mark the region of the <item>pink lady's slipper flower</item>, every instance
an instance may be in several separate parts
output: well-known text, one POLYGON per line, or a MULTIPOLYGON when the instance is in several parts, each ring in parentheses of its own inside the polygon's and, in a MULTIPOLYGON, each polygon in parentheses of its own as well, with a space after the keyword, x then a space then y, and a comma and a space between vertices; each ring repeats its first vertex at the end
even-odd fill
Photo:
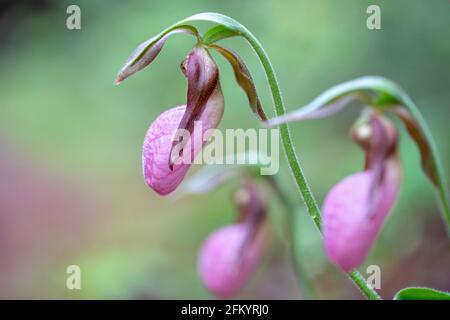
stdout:
POLYGON ((265 216, 265 211, 266 207, 265 203, 252 183, 247 183, 246 187, 237 191, 235 199, 241 215, 237 223, 221 228, 215 231, 205 240, 199 254, 198 263, 198 272, 206 288, 217 297, 227 298, 238 293, 248 280, 259 264, 262 256, 263 242, 261 226, 265 216))
POLYGON ((446 190, 437 156, 432 144, 432 139, 419 113, 410 99, 395 83, 381 77, 364 77, 340 84, 327 90, 303 107, 267 121, 267 125, 273 126, 289 122, 331 117, 354 101, 360 101, 368 105, 367 111, 352 131, 352 138, 365 150, 366 162, 364 171, 352 175, 344 179, 333 187, 327 196, 323 205, 321 225, 317 223, 323 232, 326 253, 332 262, 347 272, 362 264, 371 249, 384 222, 394 204, 400 186, 401 176, 401 169, 397 153, 397 133, 394 125, 381 114, 391 113, 399 118, 405 126, 409 135, 416 144, 420 152, 423 171, 439 190, 444 207, 448 207, 445 195, 446 190))
POLYGON ((222 298, 227 298, 239 292, 246 282, 257 266, 261 258, 262 248, 260 239, 256 239, 247 245, 244 251, 242 249, 249 233, 248 226, 242 223, 238 223, 221 228, 212 233, 206 240, 201 248, 198 261, 200 277, 208 290, 215 295, 222 298))
POLYGON ((366 153, 366 166, 365 171, 348 176, 332 188, 328 194, 323 205, 323 229, 325 249, 329 259, 344 271, 348 272, 363 263, 395 201, 400 186, 401 176, 401 170, 396 150, 397 140, 396 130, 388 120, 374 113, 367 122, 357 124, 353 131, 353 137, 364 149, 366 153))
POLYGON ((224 105, 224 101, 218 78, 219 73, 217 66, 206 50, 200 47, 195 47, 189 55, 185 63, 184 72, 188 80, 188 98, 187 105, 176 107, 163 112, 150 126, 144 141, 143 152, 143 171, 146 183, 159 194, 165 195, 174 191, 184 178, 195 156, 201 150, 202 142, 193 140, 199 134, 193 130, 201 130, 199 138, 205 142, 204 135, 207 130, 217 127, 222 117, 224 105), (188 161, 182 161, 178 164, 172 164, 173 156, 172 151, 177 151, 174 147, 174 140, 178 129, 184 129, 191 133, 187 141, 181 141, 187 148, 182 150, 186 152, 183 156, 187 156, 188 161), (194 120, 201 125, 194 127, 194 120))
POLYGON ((384 180, 380 186, 379 197, 371 217, 368 210, 370 199, 370 191, 374 178, 373 172, 369 171, 360 172, 347 177, 333 187, 326 197, 323 207, 323 225, 325 249, 329 259, 347 273, 363 263, 380 230, 385 219, 393 205, 399 188, 400 178, 400 168, 397 160, 387 164, 384 180))
POLYGON ((219 79, 219 68, 208 52, 212 48, 222 54, 230 63, 233 68, 237 82, 246 91, 251 109, 263 120, 266 119, 249 72, 242 60, 238 55, 229 49, 214 44, 206 45, 202 44, 202 38, 194 27, 186 25, 182 25, 169 30, 141 44, 129 58, 117 76, 116 83, 120 83, 127 78, 151 63, 160 52, 166 40, 172 35, 178 33, 187 33, 195 36, 198 42, 181 65, 182 72, 187 79, 188 85, 187 100, 186 104, 168 110, 159 115, 149 128, 145 137, 142 158, 144 178, 149 187, 161 195, 166 195, 174 191, 179 185, 185 176, 196 155, 200 152, 204 143, 208 138, 206 134, 218 126, 224 112, 224 100, 219 79))

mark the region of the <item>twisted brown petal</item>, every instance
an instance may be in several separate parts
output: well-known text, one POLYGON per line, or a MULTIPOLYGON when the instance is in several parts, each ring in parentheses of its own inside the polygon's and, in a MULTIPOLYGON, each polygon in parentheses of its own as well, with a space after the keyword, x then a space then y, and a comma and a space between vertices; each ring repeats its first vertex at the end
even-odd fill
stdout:
POLYGON ((430 146, 422 130, 419 125, 406 108, 399 106, 390 109, 388 109, 398 116, 403 122, 409 134, 416 143, 419 149, 421 156, 421 162, 422 168, 425 173, 435 186, 439 185, 436 169, 433 162, 431 150, 430 146))
POLYGON ((144 68, 152 62, 160 52, 166 40, 171 36, 178 33, 185 33, 193 35, 198 37, 198 32, 194 27, 187 25, 182 25, 168 31, 160 34, 140 44, 135 50, 129 57, 119 72, 115 81, 114 80, 115 84, 120 84, 124 80, 130 76, 144 68))
POLYGON ((233 69, 236 80, 241 88, 244 90, 248 98, 250 106, 252 110, 262 121, 266 121, 267 119, 258 96, 253 80, 249 71, 241 57, 236 53, 230 49, 215 44, 208 45, 215 49, 227 59, 231 65, 233 69))
POLYGON ((239 260, 241 260, 247 250, 255 240, 266 217, 267 211, 267 204, 263 195, 254 182, 249 179, 245 179, 245 180, 241 187, 236 190, 234 194, 234 201, 239 213, 238 223, 244 223, 248 228, 248 233, 247 233, 240 250, 239 260))
MULTIPOLYGON (((182 70, 186 77, 188 82, 187 103, 186 110, 180 123, 178 129, 182 129, 186 130, 192 135, 194 128, 194 122, 200 119, 207 105, 211 105, 211 108, 223 108, 223 97, 220 86, 219 77, 219 70, 216 64, 209 54, 206 49, 200 46, 196 46, 189 54, 185 63, 182 63, 182 70)), ((209 121, 218 122, 222 114, 220 110, 208 110, 211 114, 209 121)), ((171 153, 175 146, 179 144, 179 150, 182 150, 187 142, 187 140, 173 141, 171 153)), ((172 167, 173 161, 172 156, 169 161, 169 165, 172 167)))
POLYGON ((366 154, 366 159, 365 170, 370 170, 373 175, 371 182, 369 195, 368 214, 371 218, 375 210, 381 193, 386 172, 386 168, 389 161, 397 159, 397 148, 398 136, 397 131, 394 126, 389 120, 374 112, 371 112, 368 119, 364 119, 364 123, 358 123, 352 130, 352 138, 362 147, 366 154))

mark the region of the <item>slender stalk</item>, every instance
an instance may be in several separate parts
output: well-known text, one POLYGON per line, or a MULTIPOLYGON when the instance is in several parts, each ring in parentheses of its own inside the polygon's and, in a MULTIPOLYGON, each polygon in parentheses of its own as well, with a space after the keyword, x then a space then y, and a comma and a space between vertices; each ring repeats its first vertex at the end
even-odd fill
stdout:
MULTIPOLYGON (((220 25, 224 28, 214 29, 213 33, 208 35, 208 43, 212 43, 221 39, 233 36, 242 36, 247 40, 254 50, 262 63, 271 91, 274 103, 276 115, 279 117, 286 113, 281 93, 273 67, 267 54, 262 46, 253 34, 241 24, 235 20, 227 16, 212 12, 206 12, 197 14, 182 20, 165 31, 170 30, 174 27, 193 21, 209 21, 220 25)), ((317 228, 321 233, 321 216, 319 208, 311 191, 304 175, 296 154, 287 124, 282 124, 280 127, 281 140, 284 148, 290 168, 303 199, 306 204, 309 214, 317 228)), ((348 274, 355 284, 368 299, 381 299, 377 292, 368 286, 363 277, 356 270, 348 274)), ((289 215, 290 223, 294 223, 291 215, 289 215)))
MULTIPOLYGON (((309 186, 297 157, 293 144, 288 125, 282 123, 279 127, 282 142, 292 174, 308 210, 310 216, 318 230, 322 233, 322 223, 320 210, 309 186)), ((242 26, 241 32, 243 37, 249 42, 259 58, 264 68, 271 91, 275 108, 276 115, 281 116, 286 113, 281 93, 275 73, 274 69, 267 54, 262 46, 249 30, 242 26)), ((347 273, 354 283, 367 298, 373 300, 382 299, 375 290, 368 286, 364 278, 357 270, 347 273)), ((289 214, 290 224, 294 223, 292 215, 289 214)))
POLYGON ((376 291, 369 286, 368 286, 366 281, 365 279, 358 271, 354 270, 355 271, 352 271, 347 274, 350 279, 356 284, 361 291, 368 299, 373 300, 381 300, 381 298, 376 291))
POLYGON ((298 225, 299 225, 297 221, 298 217, 295 207, 290 207, 288 213, 291 217, 290 218, 289 228, 290 244, 289 244, 292 256, 294 269, 297 277, 298 277, 298 284, 305 299, 310 300, 316 297, 315 289, 313 284, 304 266, 301 254, 300 246, 300 242, 296 238, 298 225))
POLYGON ((274 190, 283 206, 286 208, 286 211, 289 216, 290 223, 288 224, 289 230, 289 246, 293 262, 294 269, 299 287, 305 299, 313 299, 316 297, 314 286, 311 282, 303 265, 299 246, 299 242, 296 238, 298 225, 297 218, 298 220, 297 208, 291 199, 286 194, 283 189, 282 184, 278 182, 277 176, 268 176, 269 179, 269 183, 274 190))

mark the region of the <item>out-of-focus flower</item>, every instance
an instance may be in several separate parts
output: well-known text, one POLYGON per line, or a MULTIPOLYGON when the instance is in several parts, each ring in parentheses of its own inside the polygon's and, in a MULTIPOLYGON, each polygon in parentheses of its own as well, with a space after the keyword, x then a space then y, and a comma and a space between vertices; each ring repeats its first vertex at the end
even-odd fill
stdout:
POLYGON ((381 77, 362 77, 335 86, 325 91, 306 105, 292 112, 267 120, 266 125, 272 126, 293 121, 298 121, 322 118, 331 116, 338 112, 355 100, 363 102, 374 113, 368 118, 364 117, 365 124, 359 123, 353 132, 353 137, 366 152, 366 164, 365 171, 348 177, 333 188, 324 203, 322 224, 326 250, 331 260, 346 271, 361 264, 367 255, 389 211, 392 207, 398 191, 401 178, 399 162, 396 155, 397 135, 395 127, 380 115, 389 113, 394 114, 403 122, 409 135, 416 144, 420 152, 422 169, 437 189, 443 206, 444 217, 448 227, 449 219, 449 205, 447 185, 436 148, 430 132, 418 109, 408 95, 396 83, 381 77))
POLYGON ((205 240, 199 254, 198 263, 198 271, 201 279, 207 289, 217 297, 227 298, 236 294, 246 283, 259 264, 263 251, 263 234, 261 226, 266 214, 266 204, 262 196, 256 186, 251 181, 246 181, 243 187, 239 188, 235 193, 234 200, 240 214, 236 223, 221 228, 215 231, 205 240))
MULTIPOLYGON (((393 206, 400 187, 401 177, 401 168, 397 153, 398 134, 393 124, 379 112, 369 108, 364 110, 363 115, 352 128, 352 137, 365 152, 365 166, 364 171, 350 175, 335 185, 330 191, 324 201, 322 213, 322 227, 324 239, 325 251, 330 260, 347 273, 364 262, 382 227, 385 220, 393 206)), ((291 121, 297 121, 321 118, 332 116, 346 106, 351 101, 355 99, 355 95, 347 95, 330 98, 336 92, 332 92, 323 97, 320 96, 309 105, 286 115, 269 120, 268 125, 276 125, 291 121)), ((428 150, 416 123, 402 114, 401 119, 408 124, 415 140, 422 149, 425 160, 428 150)), ((423 167, 429 168, 427 161, 423 167)))
POLYGON ((401 170, 396 150, 397 142, 397 133, 392 124, 386 119, 373 113, 367 121, 357 123, 352 133, 353 138, 362 146, 366 153, 366 166, 365 171, 348 176, 332 188, 325 200, 323 206, 323 229, 325 248, 328 258, 347 273, 362 263, 366 257, 395 201, 400 186, 401 176, 401 170))
POLYGON ((238 223, 224 227, 213 232, 205 241, 200 251, 198 262, 199 275, 207 289, 215 295, 222 298, 227 298, 237 293, 246 283, 260 261, 262 250, 262 245, 260 239, 254 239, 252 242, 245 245, 249 232, 248 224, 238 223), (243 250, 244 244, 246 248, 243 250))
POLYGON ((323 225, 325 249, 328 257, 343 270, 348 272, 363 263, 380 230, 385 219, 393 205, 399 188, 400 178, 400 170, 398 161, 392 160, 386 167, 385 176, 380 187, 379 200, 376 204, 373 212, 369 215, 370 191, 374 177, 373 172, 365 171, 348 176, 332 188, 326 198, 323 207, 323 225))

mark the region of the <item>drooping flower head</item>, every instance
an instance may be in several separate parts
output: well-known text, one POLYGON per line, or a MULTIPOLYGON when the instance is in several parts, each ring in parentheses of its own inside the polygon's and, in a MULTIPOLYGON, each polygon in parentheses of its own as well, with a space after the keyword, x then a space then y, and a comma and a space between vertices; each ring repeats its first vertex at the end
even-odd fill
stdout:
POLYGON ((151 124, 144 141, 143 153, 142 157, 144 177, 148 185, 159 194, 165 195, 173 191, 180 184, 187 172, 195 156, 200 150, 202 146, 202 141, 195 141, 193 137, 199 137, 203 140, 204 134, 207 130, 217 127, 223 115, 224 101, 218 78, 219 74, 217 66, 205 49, 200 47, 195 47, 187 58, 183 69, 188 81, 188 93, 187 104, 170 109, 164 112, 151 124), (182 129, 189 133, 184 141, 175 141, 176 136, 182 129), (181 161, 187 157, 188 161, 182 161, 176 164, 179 155, 181 161), (194 130, 202 130, 198 135, 194 130), (194 127, 195 120, 199 126, 194 127))
MULTIPOLYGON (((401 183, 401 168, 397 152, 398 134, 393 124, 378 112, 367 109, 353 127, 351 132, 353 140, 365 151, 365 167, 363 171, 351 175, 338 182, 329 192, 324 201, 322 211, 322 228, 324 240, 325 251, 329 259, 344 271, 348 272, 362 264, 374 243, 386 218, 393 207, 401 183)), ((272 124, 293 120, 302 120, 328 117, 341 109, 350 101, 352 97, 344 97, 326 108, 317 110, 313 108, 300 110, 286 116, 270 120, 272 124)))
POLYGON ((228 298, 236 294, 244 286, 259 264, 262 256, 263 248, 263 240, 261 226, 265 216, 266 205, 264 201, 255 186, 251 183, 247 182, 245 187, 238 189, 235 195, 235 199, 240 215, 236 223, 223 227, 213 232, 204 242, 200 251, 198 261, 198 271, 201 279, 207 289, 217 297, 228 298))
POLYGON ((138 46, 120 71, 115 82, 118 84, 127 78, 151 63, 161 51, 166 40, 173 34, 184 33, 195 35, 197 43, 186 58, 181 64, 181 70, 187 79, 188 85, 187 99, 186 104, 168 110, 159 115, 155 121, 149 126, 144 142, 142 158, 144 178, 148 186, 161 195, 166 195, 174 191, 182 181, 195 157, 201 150, 204 143, 208 138, 205 134, 219 125, 224 109, 224 100, 220 84, 218 67, 207 50, 212 48, 224 56, 230 63, 233 68, 237 82, 246 93, 252 110, 262 120, 266 120, 251 76, 242 59, 233 51, 215 44, 206 45, 202 43, 202 38, 194 27, 187 25, 181 25, 164 32, 138 46))
POLYGON ((245 250, 242 250, 249 232, 247 224, 238 223, 223 227, 213 232, 205 241, 200 251, 198 262, 198 271, 203 282, 207 289, 217 297, 227 298, 236 294, 243 287, 258 264, 261 257, 262 250, 261 245, 261 239, 257 239, 246 245, 245 250))
POLYGON ((390 113, 398 117, 404 124, 410 136, 419 148, 423 171, 440 192, 440 196, 444 205, 444 210, 449 211, 445 194, 446 184, 443 179, 438 157, 427 128, 413 102, 399 86, 387 79, 379 77, 362 77, 335 86, 327 90, 306 105, 290 113, 271 119, 266 122, 269 127, 292 121, 299 121, 329 117, 338 112, 355 100, 363 102, 371 112, 365 113, 352 130, 352 137, 364 150, 366 157, 366 163, 364 171, 348 176, 331 189, 324 202, 320 227, 323 232, 326 253, 332 262, 345 271, 349 271, 363 263, 395 201, 400 186, 401 176, 400 163, 397 154, 397 132, 394 126, 384 115, 390 113))
POLYGON ((396 150, 397 140, 396 130, 388 120, 379 115, 372 114, 367 122, 357 123, 352 132, 353 138, 362 146, 366 153, 366 165, 364 171, 350 175, 334 186, 327 195, 323 205, 323 230, 325 249, 329 259, 346 272, 348 272, 363 263, 395 201, 400 186, 401 176, 401 170, 396 150))

